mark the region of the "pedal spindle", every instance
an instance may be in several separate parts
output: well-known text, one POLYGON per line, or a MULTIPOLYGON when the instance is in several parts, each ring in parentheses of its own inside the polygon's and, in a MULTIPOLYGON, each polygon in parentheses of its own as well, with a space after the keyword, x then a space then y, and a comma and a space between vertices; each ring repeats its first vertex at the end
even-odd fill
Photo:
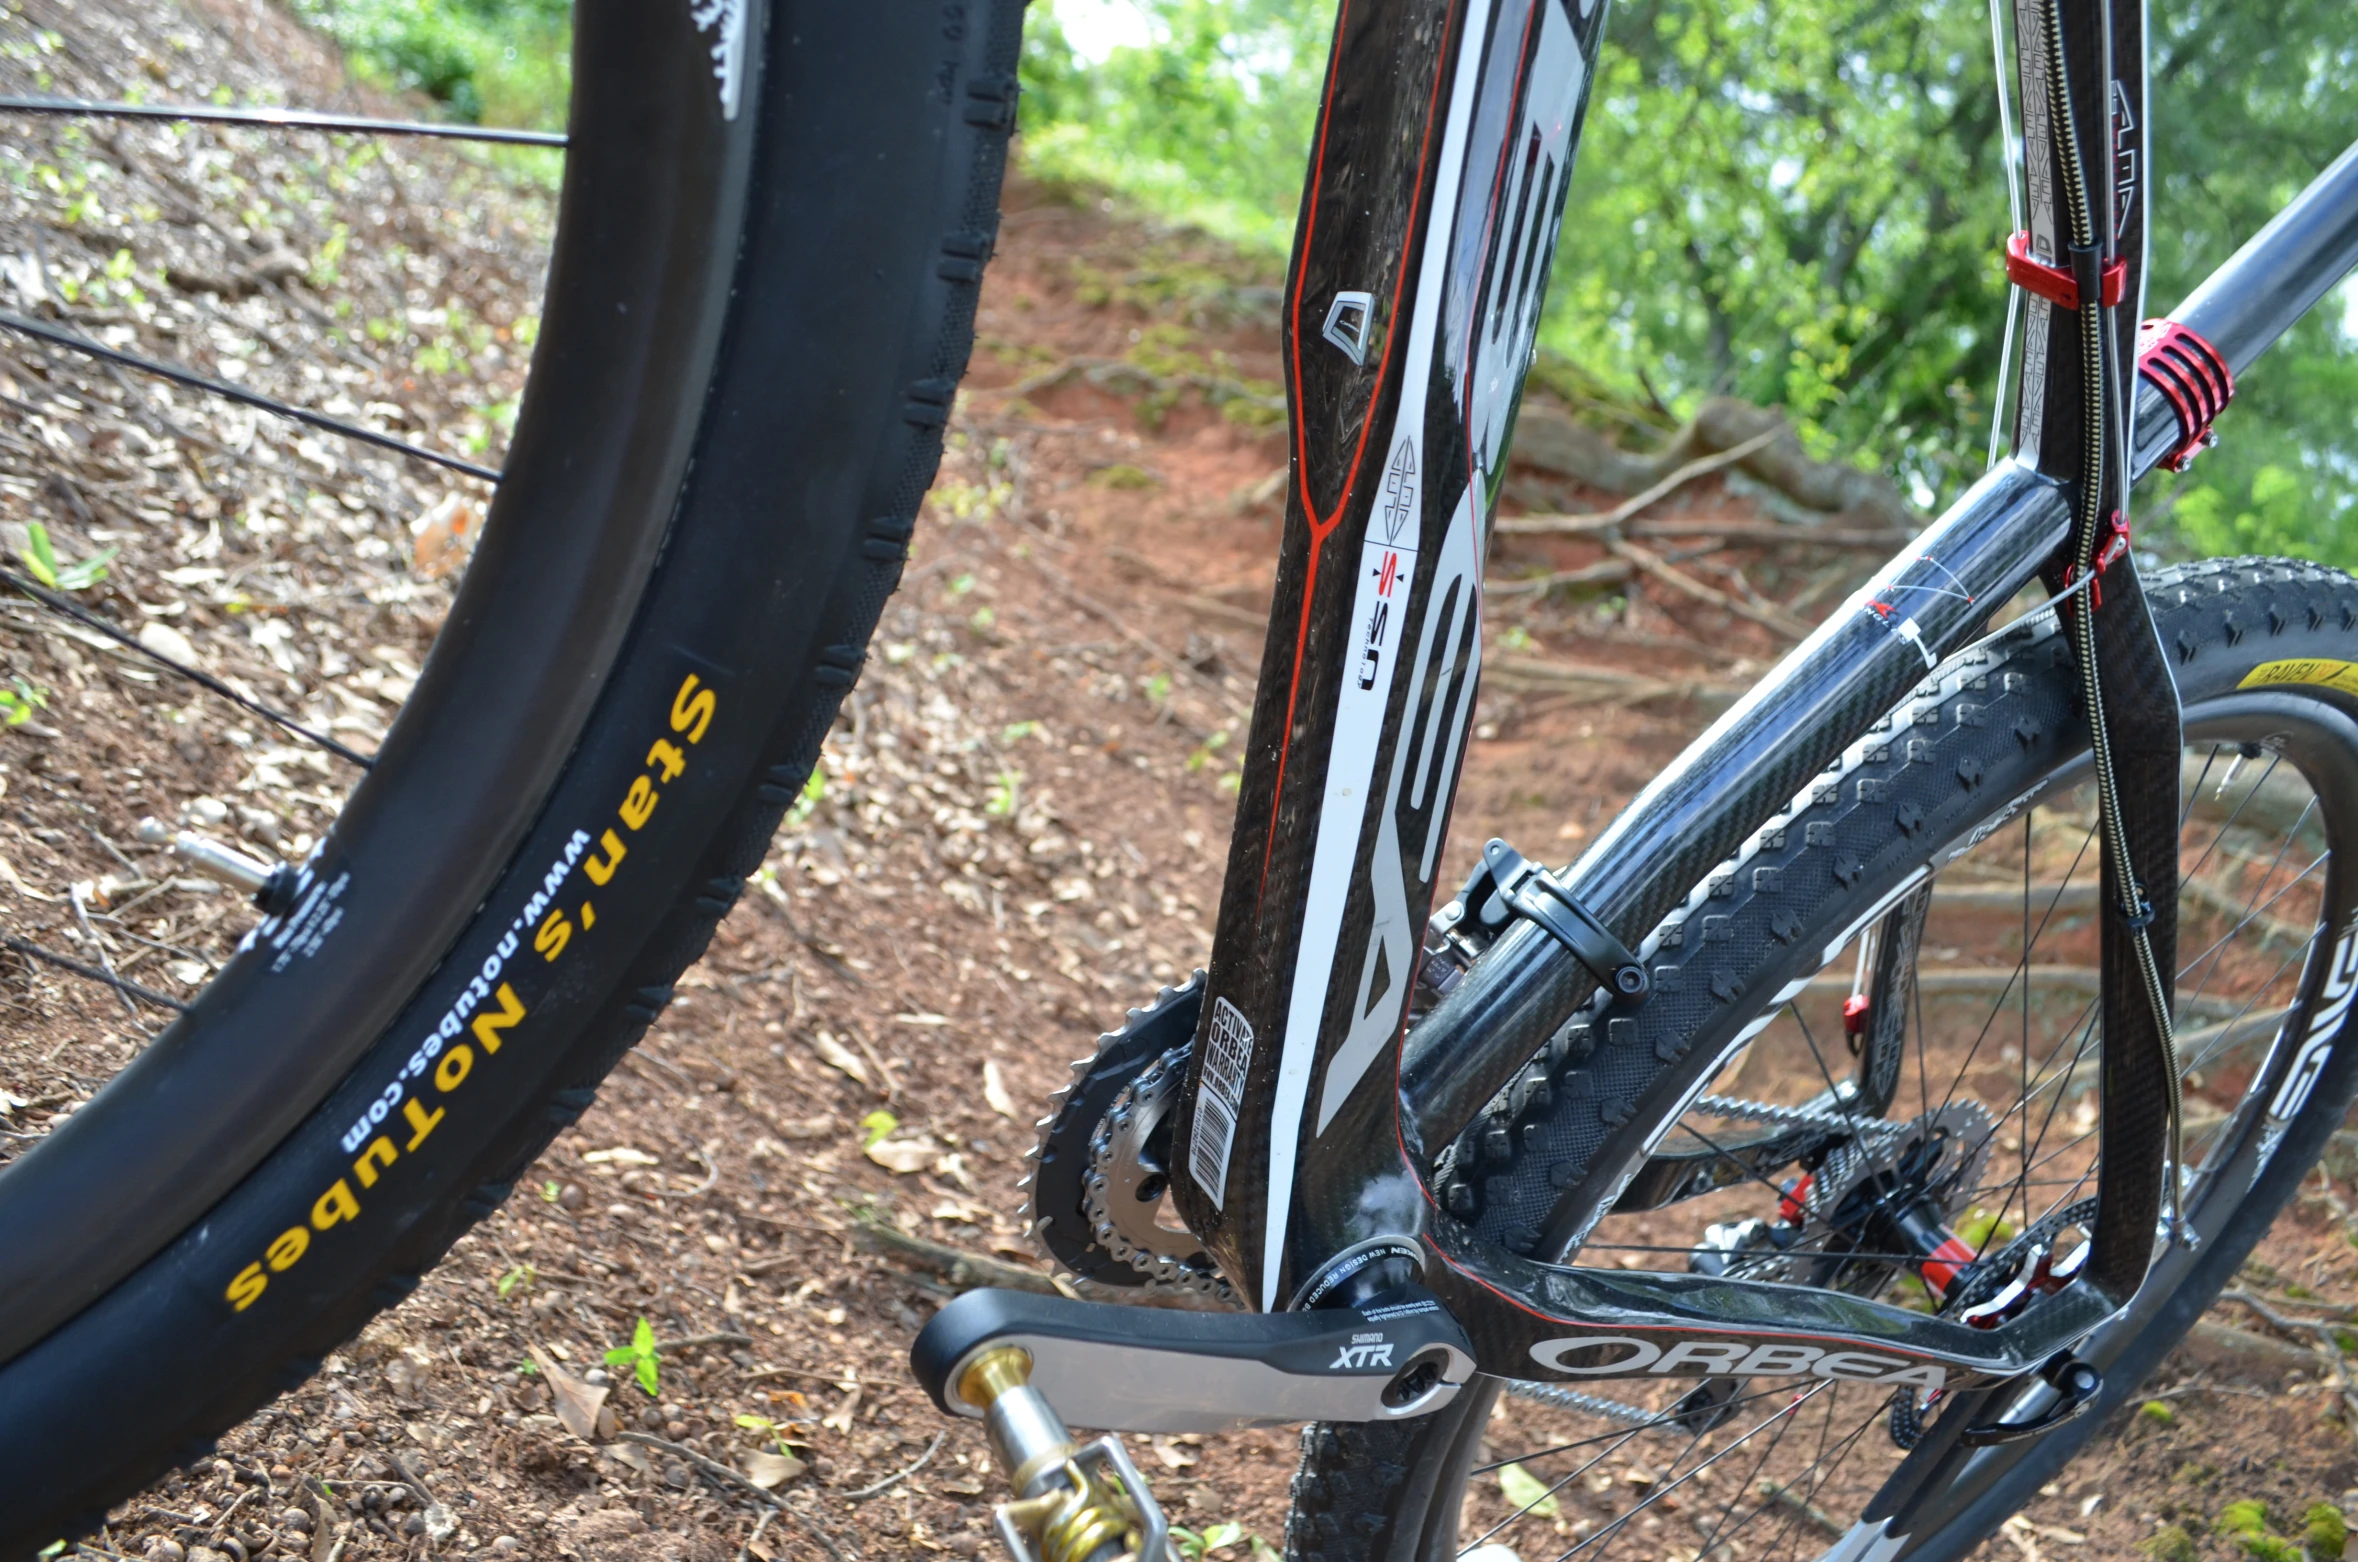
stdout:
POLYGON ((1047 1398, 1030 1384, 1031 1357, 1018 1346, 996 1346, 979 1353, 957 1377, 957 1395, 983 1413, 989 1442, 1018 1499, 995 1508, 997 1533, 1017 1562, 1165 1562, 1170 1555, 1168 1525, 1143 1478, 1117 1438, 1109 1435, 1083 1445, 1076 1442, 1047 1398))

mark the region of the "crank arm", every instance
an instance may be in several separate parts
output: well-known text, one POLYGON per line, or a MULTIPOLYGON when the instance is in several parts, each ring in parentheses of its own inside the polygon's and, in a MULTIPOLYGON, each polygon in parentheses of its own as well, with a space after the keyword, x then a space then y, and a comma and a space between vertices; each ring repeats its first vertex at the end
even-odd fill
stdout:
POLYGON ((1496 1376, 1571 1384, 1615 1377, 1812 1377, 1942 1389, 1954 1380, 2005 1380, 2033 1373, 2115 1315, 2117 1307, 2084 1278, 2042 1298, 1997 1328, 1979 1328, 1842 1292, 1771 1282, 1542 1264, 1505 1255, 1444 1229, 1426 1235, 1425 1282, 1467 1332, 1478 1371, 1496 1376))
POLYGON ((999 1290, 974 1290, 945 1306, 920 1333, 911 1350, 915 1375, 941 1410, 971 1417, 980 1413, 956 1389, 967 1369, 994 1349, 1013 1346, 1029 1358, 1029 1381, 1070 1424, 1099 1429, 1154 1433, 1202 1432, 1319 1420, 1358 1422, 1401 1420, 1447 1405, 1473 1371, 1474 1357, 1462 1331, 1431 1295, 1408 1288, 1382 1294, 1361 1307, 1272 1314, 1202 1313, 1088 1302, 999 1290))

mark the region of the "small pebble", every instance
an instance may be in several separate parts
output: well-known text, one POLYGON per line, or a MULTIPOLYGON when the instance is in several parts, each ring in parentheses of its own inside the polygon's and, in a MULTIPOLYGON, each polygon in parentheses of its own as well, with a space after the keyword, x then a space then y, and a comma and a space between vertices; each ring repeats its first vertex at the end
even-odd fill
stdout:
POLYGON ((308 1533, 313 1525, 313 1517, 307 1510, 297 1507, 291 1507, 284 1510, 279 1518, 282 1526, 292 1530, 308 1533))
POLYGON ((164 1537, 154 1537, 148 1542, 144 1555, 151 1562, 185 1562, 186 1550, 178 1541, 164 1537))
POLYGON ((666 1423, 664 1429, 664 1435, 675 1442, 687 1436, 688 1428, 684 1421, 673 1420, 666 1423))
POLYGON ((500 1535, 491 1542, 491 1550, 502 1556, 513 1556, 522 1552, 524 1546, 516 1537, 509 1535, 500 1535))
POLYGON ((561 1190, 557 1201, 560 1207, 569 1212, 579 1211, 586 1203, 586 1194, 578 1184, 567 1184, 561 1190))

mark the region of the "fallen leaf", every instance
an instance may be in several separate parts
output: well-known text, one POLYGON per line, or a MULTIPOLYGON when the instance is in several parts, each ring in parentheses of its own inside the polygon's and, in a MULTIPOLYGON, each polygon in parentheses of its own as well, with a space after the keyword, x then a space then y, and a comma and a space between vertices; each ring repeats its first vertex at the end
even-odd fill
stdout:
POLYGON ((1198 1463, 1198 1455, 1168 1437, 1153 1437, 1149 1445, 1156 1458, 1168 1469, 1176 1470, 1188 1468, 1198 1463))
POLYGON ((1498 1476, 1500 1489, 1507 1502, 1519 1511, 1546 1517, 1556 1517, 1561 1507, 1549 1487, 1518 1463, 1509 1463, 1499 1467, 1498 1476))
POLYGON ((863 1153, 873 1162, 897 1174, 910 1175, 931 1168, 942 1154, 942 1147, 928 1136, 920 1135, 909 1139, 883 1139, 867 1146, 863 1153))
POLYGON ((413 562, 416 573, 432 580, 461 569, 470 554, 480 525, 481 512, 466 495, 452 492, 412 524, 414 543, 413 562))
POLYGON ((186 666, 194 666, 199 658, 196 647, 183 632, 160 620, 149 620, 141 625, 136 636, 140 645, 150 651, 186 666))
POLYGON ((764 1450, 758 1450, 746 1455, 743 1472, 751 1483, 765 1490, 770 1490, 802 1474, 806 1467, 801 1459, 764 1450))
POLYGON ((845 1397, 835 1410, 820 1419, 822 1427, 848 1433, 851 1429, 854 1415, 862 1397, 862 1388, 854 1381, 847 1388, 845 1397))
POLYGON ((1006 1118, 1013 1119, 1018 1115, 1016 1105, 1006 1086, 1003 1075, 996 1061, 986 1059, 983 1065, 984 1094, 986 1102, 993 1111, 1006 1118))
POLYGON ((0 857, 0 877, 19 893, 31 899, 44 902, 53 902, 58 898, 31 889, 23 880, 10 862, 4 857, 0 857))
POLYGON ((611 1164, 641 1167, 654 1167, 660 1165, 659 1157, 631 1147, 617 1147, 608 1149, 588 1151, 582 1157, 584 1162, 592 1164, 611 1164))
POLYGON ((529 1347, 530 1354, 551 1391, 553 1411, 567 1430, 586 1441, 593 1439, 610 1389, 606 1386, 594 1386, 557 1365, 538 1347, 529 1347))
POLYGON ((652 1474, 653 1464, 647 1452, 636 1444, 626 1443, 615 1443, 603 1448, 603 1453, 641 1474, 652 1474))
POLYGON ((864 1061, 840 1042, 830 1033, 822 1030, 812 1033, 808 1039, 813 1049, 824 1063, 862 1085, 871 1085, 871 1077, 864 1061))

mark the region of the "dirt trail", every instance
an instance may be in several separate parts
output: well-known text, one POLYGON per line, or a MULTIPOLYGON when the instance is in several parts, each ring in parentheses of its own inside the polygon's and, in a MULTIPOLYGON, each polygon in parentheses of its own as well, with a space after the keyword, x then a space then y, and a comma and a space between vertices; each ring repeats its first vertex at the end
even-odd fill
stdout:
MULTIPOLYGON (((1043 1273, 1014 1211, 1033 1117, 1101 1030, 1204 959, 1282 512, 1275 284, 1268 269, 1077 195, 1016 184, 981 315, 981 339, 910 567, 812 791, 675 1003, 585 1117, 407 1302, 223 1442, 222 1456, 124 1503, 90 1553, 207 1562, 282 1557, 869 1558, 982 1552, 996 1483, 972 1424, 945 1425, 906 1377, 907 1342, 951 1286, 860 1235, 865 1222, 1043 1273), (604 1359, 645 1320, 657 1342, 653 1394, 604 1359), (780 1480, 781 1514, 702 1474, 700 1459, 780 1480), (578 1437, 549 1392, 556 1377, 605 1393, 578 1437)), ((208 466, 201 442, 122 416, 136 434, 71 444, 74 404, 125 394, 34 355, 5 357, 7 521, 45 518, 75 558, 120 545, 108 611, 179 629, 263 692, 371 742, 448 598, 415 570, 411 523, 441 496, 391 467, 346 501, 313 505, 303 484, 208 466), (64 457, 66 488, 49 487, 39 456, 64 457)), ((1599 592, 1502 593, 1454 852, 1460 866, 1489 833, 1567 856, 1782 645, 1771 630, 1646 581, 1599 592)), ((161 704, 136 671, 9 619, 13 663, 57 693, 31 729, 0 729, 14 931, 81 950, 69 886, 142 869, 108 854, 136 811, 218 793, 227 826, 298 848, 334 801, 246 722, 161 704), (146 766, 156 803, 92 796, 74 752, 95 734, 146 766)), ((2200 1535, 2227 1500, 2264 1497, 2280 1520, 2358 1480, 2358 1459, 2307 1347, 2241 1335, 2172 1363, 2158 1411, 2126 1417, 1990 1555, 2114 1554, 2173 1519, 2200 1535)), ((359 195, 387 241, 408 244, 391 271, 354 242, 347 280, 403 353, 347 365, 350 403, 425 397, 495 448, 508 342, 538 280, 479 200, 489 188, 519 225, 535 213, 529 187, 422 160, 359 195), (418 190, 435 172, 477 180, 476 216, 418 190), (482 333, 471 339, 445 303, 462 274, 482 333), (464 368, 419 355, 457 332, 464 368)), ((1280 1537, 1295 1436, 1151 1439, 1145 1463, 1178 1521, 1280 1537)), ((132 1046, 111 995, 18 960, 6 974, 16 1068, 55 1046, 93 1049, 52 1098, 10 1075, 25 1128, 54 1122, 132 1046)), ((327 103, 342 91, 319 49, 261 6, 212 0, 182 15, 187 95, 222 82, 327 103)), ((244 285, 265 233, 195 234, 158 306, 203 354, 237 357, 245 334, 290 326, 310 295, 244 285)), ((239 929, 194 887, 164 884, 162 929, 102 919, 90 948, 158 947, 148 967, 180 992, 239 929)), ((2252 1278, 2273 1296, 2358 1294, 2338 1212, 2307 1204, 2281 1222, 2252 1278)), ((34 0, 0 18, 0 41, 48 28, 67 40, 94 96, 140 64, 107 52, 131 12, 34 0)), ((1825 599, 1841 559, 1756 550, 1718 580, 1729 593, 1825 599)), ((1497 580, 1599 564, 1595 541, 1518 536, 1501 549, 1497 580)), ((1673 495, 1656 515, 1682 521, 1763 519, 1713 476, 1673 495)), ((1582 511, 1614 502, 1526 471, 1512 485, 1515 510, 1582 511)), ((146 344, 155 318, 118 301, 118 325, 146 344)), ((103 270, 111 230, 71 264, 103 270)))

